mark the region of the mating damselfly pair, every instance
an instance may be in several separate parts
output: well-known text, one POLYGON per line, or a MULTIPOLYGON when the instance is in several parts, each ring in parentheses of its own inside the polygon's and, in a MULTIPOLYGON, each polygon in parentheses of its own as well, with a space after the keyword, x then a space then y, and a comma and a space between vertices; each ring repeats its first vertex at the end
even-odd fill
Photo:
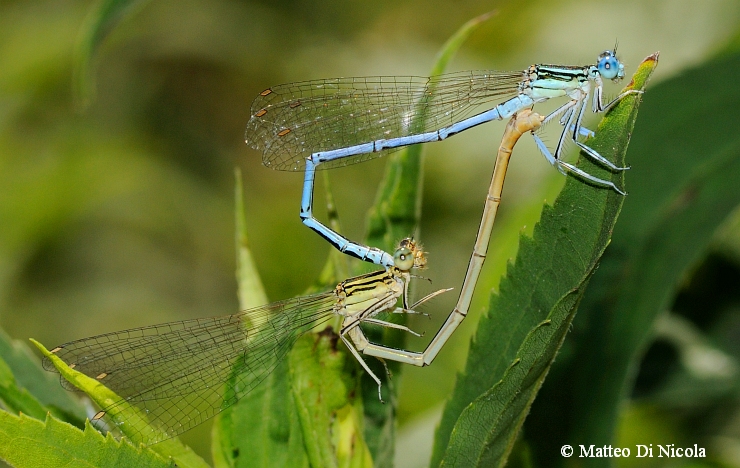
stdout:
POLYGON ((412 352, 370 343, 359 326, 364 322, 411 332, 411 329, 375 318, 379 312, 414 313, 416 306, 447 290, 436 291, 414 304, 408 304, 409 269, 422 265, 424 257, 412 242, 405 241, 393 255, 353 243, 322 225, 311 216, 314 170, 323 163, 329 167, 362 161, 410 144, 438 140, 485 122, 515 116, 504 137, 497 161, 507 161, 514 144, 523 132, 536 130, 540 124, 557 118, 564 128, 555 151, 550 153, 536 134, 532 133, 541 151, 561 172, 572 173, 592 183, 620 191, 610 182, 594 177, 560 160, 563 143, 568 136, 586 151, 587 156, 611 170, 621 170, 577 140, 588 132, 580 125, 594 82, 593 111, 604 111, 630 91, 603 105, 601 76, 617 80, 623 76, 623 68, 611 50, 600 55, 597 65, 586 67, 533 66, 519 73, 460 74, 445 75, 426 79, 402 78, 405 87, 388 87, 389 78, 324 80, 276 87, 262 93, 253 106, 256 110, 247 129, 248 137, 261 136, 266 165, 295 170, 307 167, 301 213, 304 222, 346 253, 386 266, 385 270, 349 279, 327 293, 287 300, 229 316, 172 323, 101 335, 58 346, 45 362, 48 369, 56 357, 115 391, 121 399, 104 406, 98 416, 123 427, 128 417, 124 407, 131 404, 142 409, 153 424, 152 432, 133 434, 142 442, 153 443, 176 435, 208 419, 253 390, 282 359, 300 334, 337 315, 343 318, 339 336, 380 388, 380 379, 369 370, 359 353, 421 366, 430 364, 465 316, 482 265, 506 170, 497 162, 479 233, 457 306, 424 352, 412 352), (545 118, 527 110, 535 103, 563 95, 570 100, 545 118), (499 103, 490 110, 467 118, 465 113, 475 105, 494 100, 499 103), (283 98, 262 106, 271 94, 283 98), (279 153, 288 156, 276 163, 279 153), (349 82, 362 84, 353 88, 349 82), (451 119, 462 119, 447 125, 451 119))

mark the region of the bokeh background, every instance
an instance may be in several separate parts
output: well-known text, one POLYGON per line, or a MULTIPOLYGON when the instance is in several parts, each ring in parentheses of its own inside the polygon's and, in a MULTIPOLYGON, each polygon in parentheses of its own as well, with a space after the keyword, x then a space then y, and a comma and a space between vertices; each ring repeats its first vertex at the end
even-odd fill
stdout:
MULTIPOLYGON (((75 90, 75 63, 85 25, 98 2, 56 0, 52 1, 0 1, 0 326, 16 339, 33 337, 50 346, 84 336, 167 321, 237 312, 234 241, 234 166, 242 170, 250 245, 270 301, 299 295, 316 282, 330 247, 300 223, 298 213, 302 175, 265 169, 257 152, 244 145, 243 134, 253 96, 272 84, 325 77, 363 75, 427 75, 442 44, 463 22, 493 9, 498 13, 476 31, 453 61, 449 70, 482 69, 519 70, 533 63, 588 64, 619 39, 619 54, 630 74, 645 55, 660 50, 660 64, 651 85, 717 55, 740 31, 740 2, 728 0, 587 1, 575 0, 547 1, 291 1, 155 0, 135 2, 105 40, 93 63, 94 94, 85 106, 75 90)), ((405 368, 400 383, 398 466, 423 466, 431 449, 432 432, 464 360, 474 326, 509 259, 514 258, 518 233, 530 231, 544 200, 552 200, 564 181, 525 138, 513 159, 489 257, 470 317, 431 368, 405 368)), ((443 143, 427 145, 421 238, 431 260, 427 275, 437 287, 459 287, 467 265, 503 124, 495 123, 471 130, 443 143)), ((350 238, 362 239, 365 215, 383 172, 384 159, 331 171, 332 188, 344 231, 350 238)), ((432 336, 456 297, 450 297, 428 308, 435 318, 411 323, 432 336)), ((718 234, 727 251, 737 252, 737 222, 718 234)), ((317 217, 326 219, 321 186, 316 195, 317 217)), ((607 94, 615 95, 619 87, 607 84, 607 94)), ((733 446, 740 467, 740 443, 733 446)))

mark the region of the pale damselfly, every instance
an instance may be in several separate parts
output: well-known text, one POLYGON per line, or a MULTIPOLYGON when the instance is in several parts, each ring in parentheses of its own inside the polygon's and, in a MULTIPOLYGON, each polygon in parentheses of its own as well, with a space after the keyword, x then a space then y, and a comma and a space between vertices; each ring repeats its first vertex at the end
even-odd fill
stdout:
MULTIPOLYGON (((423 251, 410 239, 404 239, 394 253, 394 266, 343 281, 330 291, 286 300, 247 310, 234 315, 180 321, 105 334, 70 342, 54 348, 51 352, 75 370, 95 379, 122 398, 103 407, 93 418, 121 428, 130 416, 121 406, 133 405, 141 410, 152 424, 140 430, 130 423, 122 432, 136 442, 152 444, 174 437, 211 418, 255 389, 275 368, 302 334, 338 316, 342 319, 338 335, 353 355, 377 384, 380 399, 381 382, 361 357, 362 353, 393 359, 406 352, 369 342, 359 325, 365 323, 404 330, 419 336, 407 327, 375 318, 380 312, 415 313, 416 307, 448 289, 436 291, 411 304, 407 300, 411 268, 422 268, 426 261, 423 251)), ((44 369, 57 371, 51 359, 44 357, 44 369)), ((61 378, 64 388, 75 389, 72 384, 61 378)))
POLYGON ((616 49, 599 54, 595 66, 533 65, 519 72, 469 71, 429 77, 387 76, 324 79, 286 84, 266 89, 253 101, 245 135, 247 144, 263 152, 263 164, 278 170, 305 171, 300 214, 303 223, 315 231, 340 251, 357 258, 383 266, 393 266, 393 256, 382 250, 353 242, 320 222, 313 215, 313 192, 316 169, 343 166, 371 159, 409 145, 438 141, 489 121, 506 119, 520 111, 553 98, 568 98, 566 102, 544 118, 543 123, 558 119, 563 128, 554 151, 550 151, 539 136, 532 134, 538 148, 549 162, 563 174, 572 174, 594 185, 625 193, 610 181, 598 178, 560 159, 564 145, 569 138, 593 161, 614 172, 626 169, 618 167, 579 140, 579 136, 592 135, 582 124, 585 110, 592 95, 592 112, 605 112, 626 95, 642 91, 628 90, 608 103, 603 103, 603 78, 618 82, 624 77, 624 66, 617 58, 616 49), (481 107, 492 103, 496 106, 470 116, 481 107))

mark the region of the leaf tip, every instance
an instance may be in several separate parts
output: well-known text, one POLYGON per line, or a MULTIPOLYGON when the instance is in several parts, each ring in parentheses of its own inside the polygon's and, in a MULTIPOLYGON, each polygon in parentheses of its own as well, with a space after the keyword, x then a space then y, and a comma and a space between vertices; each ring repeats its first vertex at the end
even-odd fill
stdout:
POLYGON ((29 338, 29 340, 45 357, 49 357, 52 353, 52 352, 46 349, 45 346, 38 341, 32 338, 29 338))
POLYGON ((647 56, 638 66, 630 82, 625 89, 634 89, 643 88, 647 83, 648 79, 656 67, 658 63, 660 53, 659 51, 647 56))
POLYGON ((647 57, 642 61, 645 62, 653 61, 657 63, 659 60, 660 51, 657 51, 647 57))
POLYGON ((476 23, 481 23, 486 21, 494 16, 498 14, 498 10, 492 10, 490 11, 482 14, 474 18, 472 21, 476 23))

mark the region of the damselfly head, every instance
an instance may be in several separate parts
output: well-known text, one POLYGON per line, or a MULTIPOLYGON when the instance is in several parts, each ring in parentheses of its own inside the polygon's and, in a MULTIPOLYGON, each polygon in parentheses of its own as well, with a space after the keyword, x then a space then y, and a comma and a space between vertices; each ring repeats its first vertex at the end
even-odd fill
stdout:
POLYGON ((426 264, 426 258, 422 248, 413 238, 405 238, 400 242, 398 247, 394 253, 394 265, 402 271, 407 271, 413 268, 424 268, 426 264))
POLYGON ((616 55, 616 46, 615 49, 605 51, 599 55, 596 66, 599 73, 604 79, 610 79, 616 83, 624 77, 624 66, 618 59, 616 55))

